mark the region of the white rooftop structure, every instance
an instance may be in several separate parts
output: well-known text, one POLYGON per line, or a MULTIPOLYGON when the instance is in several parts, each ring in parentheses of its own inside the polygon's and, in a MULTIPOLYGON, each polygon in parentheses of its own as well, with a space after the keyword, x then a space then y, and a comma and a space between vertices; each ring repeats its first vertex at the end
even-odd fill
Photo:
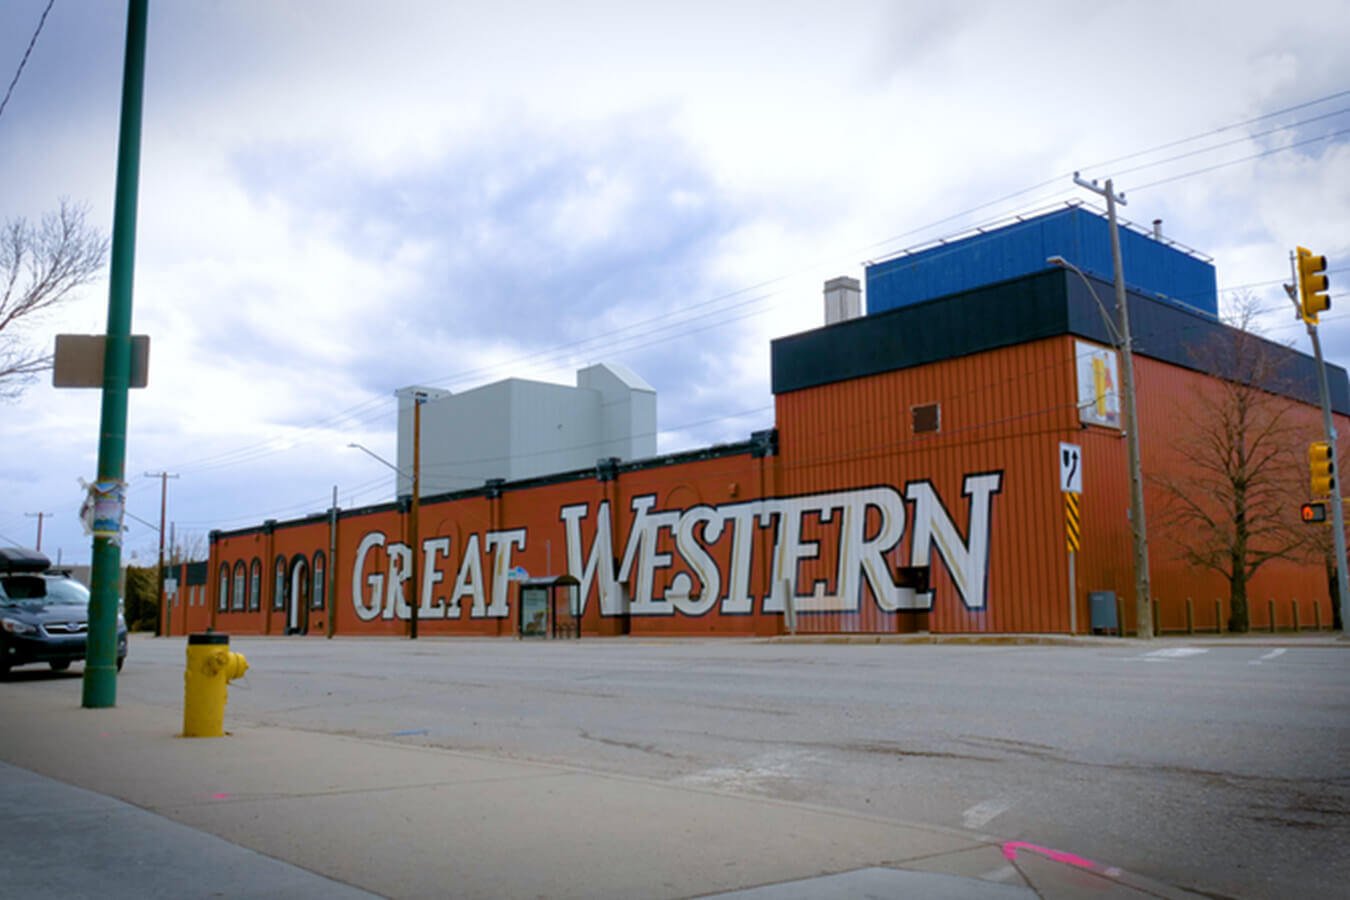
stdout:
POLYGON ((435 388, 412 386, 399 389, 397 495, 409 495, 413 465, 414 397, 422 394, 420 458, 421 496, 480 487, 489 479, 516 480, 592 467, 603 458, 637 459, 656 456, 656 391, 641 378, 618 363, 600 363, 578 370, 576 387, 512 378, 456 394, 435 388))

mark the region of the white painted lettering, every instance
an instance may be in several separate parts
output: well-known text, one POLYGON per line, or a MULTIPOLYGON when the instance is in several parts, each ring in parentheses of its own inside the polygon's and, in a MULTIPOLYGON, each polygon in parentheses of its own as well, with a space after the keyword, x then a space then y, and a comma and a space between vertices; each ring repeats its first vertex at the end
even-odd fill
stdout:
POLYGON ((406 620, 410 618, 411 611, 404 588, 411 576, 411 550, 406 544, 395 543, 388 546, 387 551, 389 558, 390 569, 386 601, 382 616, 386 621, 395 618, 406 620))
POLYGON ((475 617, 485 616, 505 619, 509 614, 509 572, 511 568, 513 548, 523 550, 526 544, 526 529, 514 529, 505 531, 489 532, 485 539, 488 550, 493 554, 492 575, 492 601, 483 613, 475 606, 473 613, 475 617))
POLYGON ((482 567, 478 534, 470 534, 464 543, 461 562, 447 612, 447 617, 459 618, 461 609, 460 602, 462 597, 468 596, 472 601, 471 615, 476 618, 485 616, 485 602, 482 567))
POLYGON ((445 574, 437 567, 437 556, 442 555, 449 559, 451 544, 451 538, 442 537, 423 541, 424 556, 421 575, 422 585, 419 613, 419 618, 428 619, 438 619, 447 617, 447 610, 444 596, 436 596, 435 586, 443 582, 445 574))
POLYGON ((365 584, 369 591, 362 590, 363 576, 369 554, 373 550, 384 546, 386 538, 382 532, 369 532, 364 536, 359 544, 355 555, 351 585, 354 610, 359 620, 365 622, 375 620, 380 614, 383 600, 385 577, 384 573, 378 569, 365 579, 365 584))
MULTIPOLYGON (((936 547, 967 609, 975 610, 984 609, 987 602, 992 495, 1001 491, 1001 472, 965 476, 962 493, 968 499, 968 538, 963 542, 958 530, 931 484, 925 480, 906 484, 906 496, 915 506, 915 528, 911 541, 911 566, 930 565, 932 546, 936 547)), ((924 598, 928 608, 932 607, 932 590, 924 598)))

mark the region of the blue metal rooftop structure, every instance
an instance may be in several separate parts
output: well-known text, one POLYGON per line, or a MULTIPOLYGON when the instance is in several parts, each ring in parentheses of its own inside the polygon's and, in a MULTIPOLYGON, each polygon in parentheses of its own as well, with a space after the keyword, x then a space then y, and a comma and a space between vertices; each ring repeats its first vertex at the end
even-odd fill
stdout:
MULTIPOLYGON (((1108 220, 1079 202, 1041 214, 1015 219, 1008 224, 904 252, 892 258, 870 264, 865 269, 867 312, 874 314, 1013 279, 1051 268, 1046 259, 1057 254, 1086 273, 1109 283, 1114 279, 1108 220)), ((1218 307, 1216 272, 1211 260, 1184 245, 1138 230, 1122 220, 1120 232, 1124 277, 1128 290, 1216 318, 1218 307)))

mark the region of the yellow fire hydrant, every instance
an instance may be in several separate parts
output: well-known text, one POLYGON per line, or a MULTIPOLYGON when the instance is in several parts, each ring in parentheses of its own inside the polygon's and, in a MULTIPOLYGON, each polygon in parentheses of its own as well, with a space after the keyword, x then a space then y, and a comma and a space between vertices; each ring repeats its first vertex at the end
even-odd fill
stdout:
POLYGON ((186 669, 183 737, 212 737, 223 736, 223 718, 227 697, 227 683, 242 676, 249 667, 244 655, 228 651, 229 638, 227 634, 211 633, 197 633, 188 636, 186 669))

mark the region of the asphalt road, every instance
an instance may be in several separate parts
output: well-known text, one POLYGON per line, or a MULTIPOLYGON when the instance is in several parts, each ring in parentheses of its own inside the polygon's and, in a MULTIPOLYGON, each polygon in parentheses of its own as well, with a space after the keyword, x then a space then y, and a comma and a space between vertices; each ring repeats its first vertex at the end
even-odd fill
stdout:
MULTIPOLYGON (((508 640, 234 639, 232 648, 247 655, 252 670, 231 688, 226 727, 235 730, 257 723, 367 736, 586 767, 965 829, 1057 848, 1215 897, 1340 897, 1350 870, 1350 650, 1333 646, 1261 647, 1164 642, 1102 646, 801 645, 739 641, 602 641, 522 643, 508 640)), ((120 698, 181 709, 184 640, 136 638, 118 689, 120 698)), ((18 670, 16 678, 52 678, 49 672, 18 670)))

